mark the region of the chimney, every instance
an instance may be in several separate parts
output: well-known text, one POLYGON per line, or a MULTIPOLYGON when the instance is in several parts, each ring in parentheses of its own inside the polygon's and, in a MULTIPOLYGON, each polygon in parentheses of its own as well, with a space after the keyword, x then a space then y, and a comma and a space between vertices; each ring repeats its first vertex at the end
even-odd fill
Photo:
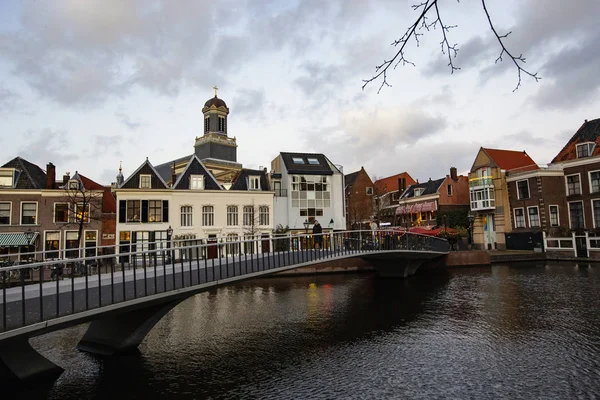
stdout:
POLYGON ((455 167, 451 167, 450 170, 450 176, 452 180, 457 181, 458 178, 457 173, 457 168, 455 167))
POLYGON ((70 179, 70 172, 66 172, 65 176, 64 174, 63 177, 63 184, 67 184, 70 179))
POLYGON ((47 165, 46 172, 47 179, 46 180, 46 188, 49 189, 53 189, 55 184, 56 176, 55 165, 54 167, 53 163, 49 162, 47 165))

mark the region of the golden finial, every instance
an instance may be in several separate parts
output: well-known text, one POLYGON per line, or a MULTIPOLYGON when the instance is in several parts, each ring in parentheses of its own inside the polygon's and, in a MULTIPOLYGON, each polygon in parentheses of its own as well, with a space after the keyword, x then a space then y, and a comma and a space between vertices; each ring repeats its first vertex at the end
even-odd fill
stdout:
POLYGON ((215 86, 213 86, 213 88, 215 92, 215 97, 217 97, 217 92, 218 88, 215 84, 215 86))
POLYGON ((120 161, 119 172, 122 172, 122 161, 120 161))

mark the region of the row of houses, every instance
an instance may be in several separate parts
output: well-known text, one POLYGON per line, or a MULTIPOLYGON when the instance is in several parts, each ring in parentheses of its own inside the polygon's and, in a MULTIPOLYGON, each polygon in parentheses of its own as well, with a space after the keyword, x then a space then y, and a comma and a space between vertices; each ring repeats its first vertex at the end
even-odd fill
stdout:
POLYGON ((584 122, 548 165, 539 165, 524 151, 485 148, 481 146, 467 176, 458 175, 454 167, 445 177, 420 183, 405 172, 372 182, 364 169, 347 176, 345 192, 347 206, 346 213, 349 226, 363 226, 374 220, 381 225, 434 227, 444 220, 441 215, 453 220, 453 225, 459 224, 469 229, 475 247, 482 249, 522 249, 542 246, 546 237, 574 237, 578 252, 588 256, 588 249, 600 247, 600 240, 594 238, 600 233, 600 134, 600 118, 584 122))
POLYGON ((345 229, 343 179, 342 166, 333 164, 324 154, 281 152, 271 162, 271 168, 247 169, 237 162, 237 139, 228 135, 228 106, 215 94, 202 108, 204 133, 194 139, 193 153, 155 165, 146 157, 137 169, 125 176, 120 166, 114 183, 102 185, 76 172, 72 177, 68 173, 57 181, 55 164, 48 163, 45 170, 19 156, 0 167, 0 256, 7 255, 20 259, 22 254, 38 251, 36 258, 64 258, 110 252, 126 252, 164 248, 181 243, 235 242, 244 239, 265 238, 260 249, 243 249, 238 246, 224 246, 224 250, 232 254, 251 251, 271 251, 269 238, 276 232, 294 235, 310 232, 316 221, 320 221, 324 232, 345 229))

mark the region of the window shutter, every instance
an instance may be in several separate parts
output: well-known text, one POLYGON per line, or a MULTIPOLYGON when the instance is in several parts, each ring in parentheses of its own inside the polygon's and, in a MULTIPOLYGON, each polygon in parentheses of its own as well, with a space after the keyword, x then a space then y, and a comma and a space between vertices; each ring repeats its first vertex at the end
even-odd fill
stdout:
POLYGON ((142 216, 141 221, 143 223, 148 222, 149 208, 149 201, 147 200, 142 200, 141 204, 142 208, 141 213, 142 213, 141 218, 142 216))
POLYGON ((126 200, 120 200, 119 203, 119 223, 125 223, 126 221, 126 200))
POLYGON ((169 211, 168 200, 163 200, 162 204, 163 208, 162 212, 163 222, 169 222, 168 215, 169 215, 169 211))

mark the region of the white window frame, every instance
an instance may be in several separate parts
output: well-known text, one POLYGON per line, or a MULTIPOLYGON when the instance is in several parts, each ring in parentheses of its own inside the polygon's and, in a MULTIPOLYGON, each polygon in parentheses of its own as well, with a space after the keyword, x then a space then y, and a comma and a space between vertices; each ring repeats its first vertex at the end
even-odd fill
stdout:
POLYGON ((58 249, 54 250, 50 250, 52 251, 56 251, 57 253, 57 258, 61 258, 62 250, 62 238, 61 231, 59 230, 48 230, 43 232, 43 238, 42 236, 43 244, 42 242, 43 248, 43 255, 44 259, 48 259, 46 258, 46 254, 49 250, 46 248, 47 236, 47 235, 51 233, 55 233, 58 234, 58 249))
POLYGON ((248 179, 248 190, 261 190, 260 176, 249 176, 248 179))
POLYGON ((255 214, 255 210, 253 205, 247 205, 243 206, 243 226, 252 226, 254 222, 255 214))
POLYGON ((270 213, 269 206, 265 205, 261 205, 260 207, 259 205, 259 225, 264 226, 269 226, 270 224, 269 219, 270 213))
POLYGON ((8 204, 9 206, 9 208, 8 213, 9 213, 8 217, 9 219, 8 224, 0 224, 0 226, 4 225, 5 226, 11 225, 12 223, 12 201, 0 201, 0 204, 8 204))
POLYGON ((193 225, 193 206, 188 204, 185 204, 180 206, 180 226, 183 227, 192 227, 193 225))
POLYGON ((0 172, 6 172, 6 171, 10 172, 11 176, 11 181, 10 185, 0 185, 1 188, 12 188, 14 187, 15 179, 15 169, 13 168, 0 168, 0 172))
POLYGON ((215 207, 212 205, 203 205, 202 208, 202 226, 214 226, 214 211, 215 207))
POLYGON ((530 228, 537 228, 541 227, 541 220, 540 216, 539 207, 537 206, 528 206, 527 209, 527 221, 530 228), (534 226, 531 222, 529 210, 531 209, 536 209, 537 211, 538 224, 534 226))
POLYGON ((75 179, 72 179, 68 181, 67 185, 67 189, 70 190, 78 191, 80 188, 80 183, 79 181, 75 179))
MULTIPOLYGON (((83 210, 83 213, 85 213, 85 209, 83 209, 83 204, 85 203, 77 203, 75 206, 74 216, 72 217, 72 221, 70 222, 78 223, 77 214, 80 208, 80 206, 83 210)), ((90 223, 91 220, 90 215, 91 211, 91 207, 90 203, 86 203, 87 209, 87 220, 82 221, 85 224, 90 223)))
POLYGON ((597 228, 596 223, 594 212, 594 201, 600 201, 600 198, 592 198, 594 199, 590 199, 590 204, 592 216, 592 224, 593 228, 597 228))
POLYGON ((423 188, 417 188, 413 190, 414 197, 416 197, 421 196, 425 189, 423 188))
MULTIPOLYGON (((565 190, 566 196, 571 196, 582 195, 582 187, 581 174, 579 173, 575 173, 573 174, 565 175, 565 190), (579 178, 579 193, 573 194, 569 194, 568 183, 568 177, 573 176, 575 176, 576 174, 579 178)), ((570 210, 569 213, 570 215, 570 210)))
POLYGON ((577 201, 573 201, 567 202, 567 210, 569 222, 569 229, 585 229, 585 211, 584 202, 581 200, 575 200, 577 201), (571 217, 570 208, 570 204, 573 203, 581 203, 582 205, 583 226, 583 228, 572 228, 571 217))
POLYGON ((239 207, 236 205, 227 205, 226 209, 227 213, 227 226, 238 226, 239 224, 239 207))
POLYGON ((87 252, 88 247, 87 246, 88 241, 87 238, 87 233, 90 232, 95 232, 95 238, 94 243, 96 244, 92 247, 89 247, 94 249, 94 253, 93 257, 97 256, 99 235, 98 230, 90 229, 92 230, 84 230, 83 233, 83 253, 85 257, 88 257, 87 252))
POLYGON ((591 157, 595 148, 595 142, 583 142, 585 143, 580 143, 576 144, 576 158, 582 158, 591 157), (578 151, 581 146, 587 146, 587 150, 588 154, 583 156, 579 157, 579 151, 578 151))
POLYGON ((515 182, 516 187, 517 197, 518 200, 525 199, 529 199, 531 198, 531 194, 529 182, 529 179, 525 179, 523 180, 519 180, 515 182), (520 197, 519 184, 519 182, 523 182, 524 180, 527 184, 528 197, 520 197))
POLYGON ((599 186, 599 190, 595 192, 591 190, 593 189, 591 175, 593 173, 599 173, 600 175, 600 170, 593 170, 588 172, 588 179, 589 189, 589 193, 592 194, 600 193, 600 188, 599 186))
POLYGON ((70 217, 71 212, 70 210, 69 203, 65 202, 55 202, 53 208, 53 222, 56 224, 65 224, 70 222, 71 216, 70 217), (58 205, 66 205, 67 207, 67 220, 65 221, 57 221, 56 218, 56 206, 58 205))
POLYGON ((549 205, 549 223, 550 227, 559 227, 560 225, 560 213, 559 206, 557 205, 549 205), (556 207, 557 223, 556 225, 552 225, 552 207, 556 207))
POLYGON ((205 182, 204 175, 190 175, 190 189, 193 190, 204 190, 205 186, 205 182))
POLYGON ((79 231, 75 230, 71 229, 72 230, 67 230, 63 231, 64 233, 64 249, 63 247, 64 254, 64 258, 67 258, 67 254, 68 252, 77 253, 72 257, 69 258, 79 258, 81 255, 80 250, 81 241, 77 242, 77 247, 73 248, 67 248, 68 238, 68 234, 74 234, 76 238, 79 231))
POLYGON ((515 229, 523 228, 527 228, 527 222, 528 222, 525 215, 525 210, 523 207, 513 208, 513 216, 515 229), (517 226, 517 218, 516 212, 517 210, 521 210, 523 213, 523 226, 517 226))
POLYGON ((39 225, 38 215, 39 211, 39 205, 37 201, 21 201, 20 204, 20 212, 19 225, 32 226, 39 225), (35 203, 36 207, 35 220, 34 224, 24 224, 22 223, 23 219, 23 204, 25 204, 26 203, 35 203))
POLYGON ((366 195, 372 196, 373 194, 373 187, 366 187, 366 195))
POLYGON ((152 175, 150 174, 140 174, 139 179, 139 188, 151 188, 151 181, 152 175), (148 186, 143 185, 143 178, 147 178, 148 180, 148 186))

